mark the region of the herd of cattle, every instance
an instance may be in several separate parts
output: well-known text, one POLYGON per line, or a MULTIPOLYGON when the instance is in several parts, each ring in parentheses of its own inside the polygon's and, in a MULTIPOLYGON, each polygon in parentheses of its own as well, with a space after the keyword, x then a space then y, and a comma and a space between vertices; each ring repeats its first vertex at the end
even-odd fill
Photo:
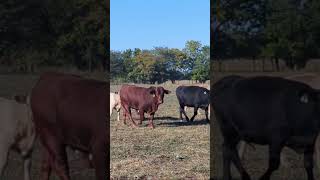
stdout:
MULTIPOLYGON (((15 150, 20 153, 24 160, 24 180, 30 180, 31 155, 36 137, 40 139, 42 157, 40 179, 45 180, 49 180, 52 170, 56 173, 61 180, 70 180, 69 167, 67 159, 66 146, 80 153, 83 159, 90 167, 95 168, 96 180, 105 180, 108 176, 109 172, 108 170, 110 157, 109 150, 110 145, 108 120, 107 98, 100 97, 106 97, 107 91, 107 83, 100 81, 90 79, 86 79, 79 76, 56 73, 44 73, 33 88, 31 94, 27 96, 14 96, 12 99, 0 98, 0 114, 1 118, 0 133, 0 179, 2 176, 10 149, 15 150)), ((131 116, 131 109, 135 109, 140 115, 140 124, 144 117, 144 113, 148 113, 151 116, 149 124, 153 128, 153 117, 159 105, 163 103, 164 94, 168 94, 171 92, 161 87, 157 87, 143 88, 134 86, 124 85, 120 91, 121 96, 113 93, 110 94, 110 107, 117 109, 118 114, 121 106, 124 111, 124 117, 128 116, 134 125, 136 125, 131 116)), ((184 106, 193 106, 192 102, 197 104, 195 108, 205 108, 208 112, 209 96, 209 91, 204 88, 197 88, 185 91, 197 101, 190 101, 189 97, 180 97, 181 106, 180 110, 184 112, 184 106)))
MULTIPOLYGON (((146 113, 150 116, 149 123, 149 127, 154 128, 153 120, 155 112, 158 110, 159 105, 163 103, 164 94, 172 93, 170 91, 165 89, 162 87, 154 87, 152 86, 148 88, 140 87, 132 85, 124 85, 120 88, 120 92, 110 93, 110 113, 114 108, 117 112, 117 120, 120 121, 120 109, 123 109, 123 121, 125 125, 128 116, 134 127, 138 126, 132 118, 131 110, 135 109, 140 116, 140 120, 138 124, 141 124, 144 119, 144 113, 146 113)), ((209 123, 208 113, 209 115, 210 95, 210 91, 204 87, 194 86, 179 86, 176 90, 176 94, 179 104, 180 119, 183 119, 182 114, 185 116, 186 120, 192 122, 197 114, 199 108, 204 109, 205 111, 206 119, 209 123), (194 113, 190 120, 185 111, 186 107, 194 107, 194 113)))
MULTIPOLYGON (((193 86, 181 86, 176 89, 176 94, 179 104, 180 119, 184 114, 186 121, 193 121, 199 108, 204 109, 208 121, 209 107, 211 103, 223 137, 223 180, 231 180, 231 162, 235 165, 244 180, 250 179, 249 173, 243 168, 237 147, 240 142, 246 142, 241 146, 252 143, 256 144, 269 145, 269 167, 260 179, 268 180, 280 164, 280 153, 285 146, 304 154, 304 164, 309 180, 314 180, 313 168, 314 164, 313 157, 314 152, 319 155, 319 150, 314 146, 320 129, 320 91, 318 87, 319 80, 311 76, 300 76, 285 78, 266 76, 249 77, 235 76, 226 76, 212 85, 212 96, 207 88, 193 86), (194 115, 189 119, 185 112, 185 107, 194 107, 194 115)), ((10 149, 15 149, 21 154, 24 160, 24 180, 30 180, 31 152, 37 135, 41 144, 42 158, 40 179, 48 180, 52 170, 63 180, 70 180, 69 167, 67 160, 66 147, 69 147, 80 152, 84 160, 90 164, 95 170, 97 180, 105 180, 109 173, 108 169, 110 157, 109 151, 110 143, 109 138, 107 101, 106 94, 107 84, 101 81, 86 79, 79 76, 54 73, 44 73, 32 89, 30 96, 15 96, 12 100, 0 98, 1 131, 0 140, 0 170, 1 176, 10 149)), ((124 123, 128 117, 133 126, 137 126, 131 115, 131 110, 135 109, 140 116, 139 125, 144 119, 144 112, 150 116, 149 126, 154 128, 153 121, 155 112, 163 101, 164 95, 172 92, 161 87, 152 87, 146 88, 130 85, 123 85, 118 93, 110 93, 110 115, 113 108, 117 110, 119 121, 120 109, 123 109, 124 123)))

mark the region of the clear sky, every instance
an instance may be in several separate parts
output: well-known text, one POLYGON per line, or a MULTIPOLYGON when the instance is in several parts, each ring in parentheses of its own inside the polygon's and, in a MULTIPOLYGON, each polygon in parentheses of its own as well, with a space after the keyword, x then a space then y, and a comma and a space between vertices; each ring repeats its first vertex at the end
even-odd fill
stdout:
POLYGON ((130 48, 151 49, 155 47, 183 48, 187 40, 195 40, 199 41, 204 45, 209 45, 210 37, 210 0, 110 0, 110 40, 111 50, 124 50, 130 48))

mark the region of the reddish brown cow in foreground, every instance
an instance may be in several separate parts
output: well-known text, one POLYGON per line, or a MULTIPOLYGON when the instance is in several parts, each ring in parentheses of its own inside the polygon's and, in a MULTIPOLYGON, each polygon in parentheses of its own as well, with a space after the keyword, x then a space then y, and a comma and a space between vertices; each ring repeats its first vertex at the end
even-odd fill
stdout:
POLYGON ((132 122, 134 126, 137 126, 135 122, 133 120, 131 114, 131 108, 134 109, 139 110, 140 119, 139 124, 141 124, 144 119, 144 113, 146 113, 150 115, 149 123, 149 127, 154 128, 153 121, 154 115, 157 110, 159 105, 163 103, 164 94, 169 94, 170 92, 171 91, 165 89, 162 87, 151 87, 147 88, 139 87, 131 85, 123 85, 120 90, 120 97, 121 103, 124 113, 124 124, 126 124, 126 116, 129 115, 129 118, 132 122))
POLYGON ((41 76, 39 81, 33 89, 31 97, 31 105, 33 113, 35 126, 41 142, 44 148, 41 179, 44 180, 49 180, 51 169, 55 171, 61 180, 70 180, 69 169, 65 147, 68 146, 88 154, 92 153, 92 161, 96 171, 96 180, 104 180, 108 178, 109 168, 108 160, 110 159, 109 150, 109 131, 107 121, 108 114, 107 83, 100 81, 85 79, 78 76, 54 73, 46 73, 41 76))

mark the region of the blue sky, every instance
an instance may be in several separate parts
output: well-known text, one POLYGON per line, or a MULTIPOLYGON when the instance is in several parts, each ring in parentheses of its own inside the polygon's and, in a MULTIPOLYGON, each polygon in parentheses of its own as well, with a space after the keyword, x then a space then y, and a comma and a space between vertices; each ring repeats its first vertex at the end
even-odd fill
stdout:
POLYGON ((151 49, 155 47, 183 48, 187 40, 195 40, 200 41, 204 45, 209 45, 210 37, 210 0, 110 0, 110 42, 111 50, 124 50, 130 48, 151 49))

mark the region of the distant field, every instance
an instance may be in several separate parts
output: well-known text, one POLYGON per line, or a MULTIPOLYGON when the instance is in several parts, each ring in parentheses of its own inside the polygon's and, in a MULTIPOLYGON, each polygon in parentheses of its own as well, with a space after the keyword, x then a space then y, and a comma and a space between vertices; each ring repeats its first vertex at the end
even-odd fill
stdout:
MULTIPOLYGON (((204 111, 200 110, 194 122, 188 123, 179 119, 178 101, 175 95, 175 90, 178 85, 174 85, 168 83, 163 86, 173 92, 171 94, 165 95, 164 104, 161 105, 155 115, 155 129, 151 129, 147 127, 147 120, 145 120, 141 126, 137 128, 130 127, 131 123, 129 121, 125 126, 122 121, 117 122, 115 112, 111 118, 111 176, 114 178, 128 178, 130 179, 137 178, 172 179, 192 178, 193 179, 209 179, 209 124, 206 123, 205 118, 204 111)), ((120 85, 111 85, 111 92, 119 91, 120 85)), ((193 114, 193 109, 189 108, 187 113, 189 117, 193 114)), ((138 118, 134 110, 133 114, 137 120, 138 118)), ((150 85, 139 85, 147 87, 150 85)))

